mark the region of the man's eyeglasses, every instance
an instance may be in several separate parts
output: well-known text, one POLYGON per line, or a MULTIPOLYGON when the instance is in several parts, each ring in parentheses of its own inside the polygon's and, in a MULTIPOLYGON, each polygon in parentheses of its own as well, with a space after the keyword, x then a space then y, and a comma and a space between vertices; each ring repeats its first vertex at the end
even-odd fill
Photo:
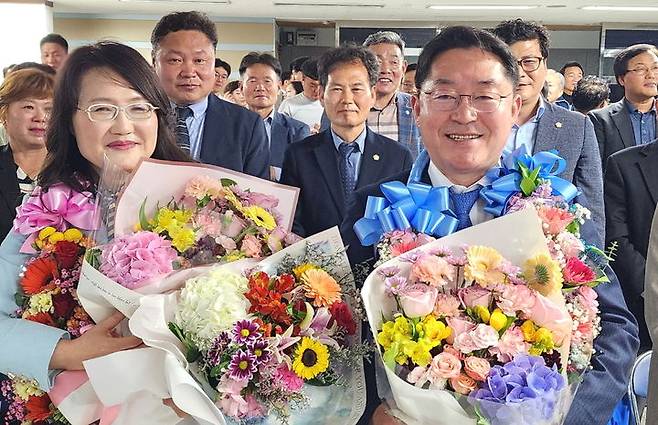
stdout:
POLYGON ((646 66, 640 65, 632 69, 627 69, 626 72, 632 72, 636 73, 640 75, 645 75, 650 72, 655 75, 656 74, 658 74, 658 65, 653 66, 650 68, 646 66))
POLYGON ((462 98, 465 97, 469 99, 470 106, 478 112, 486 113, 494 111, 498 109, 503 99, 508 97, 512 94, 502 95, 495 93, 488 92, 476 93, 470 95, 464 94, 460 94, 450 91, 440 91, 425 91, 422 92, 429 96, 431 102, 434 108, 441 111, 452 111, 458 108, 462 98))
POLYGON ((85 109, 77 108, 79 110, 86 113, 90 121, 94 122, 113 121, 117 117, 119 112, 122 111, 126 114, 127 118, 134 121, 145 120, 151 118, 153 111, 160 109, 148 103, 144 102, 142 103, 136 103, 123 106, 119 106, 111 104, 95 104, 91 105, 85 109))
POLYGON ((528 57, 517 60, 517 64, 526 72, 533 72, 537 70, 541 63, 541 61, 545 59, 541 57, 528 57))

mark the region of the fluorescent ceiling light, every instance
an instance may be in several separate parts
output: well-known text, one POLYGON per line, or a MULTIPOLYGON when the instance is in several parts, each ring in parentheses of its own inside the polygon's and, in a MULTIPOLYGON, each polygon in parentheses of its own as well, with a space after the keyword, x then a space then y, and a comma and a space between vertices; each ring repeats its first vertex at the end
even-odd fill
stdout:
POLYGON ((359 7, 382 8, 386 6, 381 3, 342 3, 334 3, 326 2, 322 3, 313 2, 303 3, 305 2, 283 1, 275 1, 272 3, 276 6, 303 6, 326 7, 359 7))
POLYGON ((617 11, 640 12, 658 12, 658 6, 585 6, 580 9, 591 11, 617 11))
POLYGON ((226 5, 231 4, 231 0, 118 0, 121 2, 125 2, 148 3, 184 3, 205 4, 222 4, 226 5))
POLYGON ((540 6, 534 5, 430 5, 426 7, 430 9, 441 10, 526 10, 538 8, 540 6))

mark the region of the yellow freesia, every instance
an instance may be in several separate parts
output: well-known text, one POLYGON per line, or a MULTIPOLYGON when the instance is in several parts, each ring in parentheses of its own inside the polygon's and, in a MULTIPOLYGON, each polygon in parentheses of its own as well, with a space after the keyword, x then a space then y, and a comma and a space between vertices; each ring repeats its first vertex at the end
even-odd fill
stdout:
POLYGON ((506 326, 508 321, 507 317, 500 309, 496 308, 492 314, 489 323, 489 325, 497 331, 499 331, 506 326))

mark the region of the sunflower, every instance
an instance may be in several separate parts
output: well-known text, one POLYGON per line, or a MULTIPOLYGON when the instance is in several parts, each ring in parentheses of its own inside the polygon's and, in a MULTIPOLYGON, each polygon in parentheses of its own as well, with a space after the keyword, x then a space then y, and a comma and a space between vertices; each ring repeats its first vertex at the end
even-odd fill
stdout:
POLYGON ((467 264, 465 265, 464 272, 466 278, 479 284, 480 286, 485 287, 495 284, 504 282, 505 276, 499 269, 503 259, 501 255, 496 250, 492 248, 481 246, 471 246, 466 251, 467 264))
POLYGON ((258 226, 266 229, 272 231, 276 226, 276 222, 274 218, 268 211, 261 207, 256 205, 252 205, 254 206, 244 207, 242 211, 246 218, 247 218, 254 222, 258 226))
POLYGON ((34 295, 42 291, 45 286, 58 277, 57 262, 51 258, 47 257, 37 259, 28 265, 20 282, 22 289, 26 295, 34 295))
POLYGON ((313 299, 313 304, 317 307, 328 307, 341 300, 341 288, 334 278, 325 271, 321 269, 309 269, 302 274, 301 279, 306 296, 313 299))
POLYGON ((523 274, 528 283, 528 286, 545 296, 547 296, 555 291, 559 291, 562 287, 563 279, 562 273, 559 265, 547 253, 542 253, 526 261, 523 274))
POLYGON ((326 371, 329 366, 329 355, 327 346, 308 337, 303 337, 302 341, 298 344, 295 350, 295 358, 293 364, 293 371, 300 377, 307 380, 315 378, 319 374, 326 371))

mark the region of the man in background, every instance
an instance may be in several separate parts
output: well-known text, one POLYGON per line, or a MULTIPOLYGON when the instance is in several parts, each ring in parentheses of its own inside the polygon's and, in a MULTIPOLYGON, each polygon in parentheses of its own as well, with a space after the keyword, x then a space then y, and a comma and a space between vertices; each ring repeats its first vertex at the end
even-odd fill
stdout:
POLYGON ((278 111, 279 112, 304 123, 315 133, 319 132, 320 124, 324 109, 320 101, 320 85, 317 66, 317 59, 311 58, 305 60, 301 65, 303 92, 290 98, 285 99, 281 104, 278 111))
POLYGON ((563 98, 570 104, 572 104, 572 96, 578 82, 583 78, 584 72, 581 64, 577 62, 573 61, 572 62, 568 62, 560 69, 560 73, 564 76, 565 81, 564 88, 564 93, 563 98))
POLYGON ((64 37, 58 34, 52 33, 42 38, 40 42, 41 61, 42 63, 50 66, 57 71, 59 70, 66 60, 68 56, 68 43, 64 37))
POLYGON ((231 72, 231 65, 224 61, 219 58, 215 58, 215 83, 213 91, 218 97, 222 97, 224 92, 224 88, 228 82, 231 72))
POLYGON ((606 81, 598 77, 589 74, 579 81, 572 95, 572 99, 574 110, 586 115, 593 110, 604 108, 608 105, 610 90, 606 81))
POLYGON ((417 64, 409 64, 406 69, 402 83, 401 87, 401 91, 408 94, 413 95, 417 94, 418 92, 415 86, 415 77, 417 66, 417 64))
POLYGON ((545 84, 547 88, 546 100, 551 103, 571 111, 571 105, 564 99, 563 92, 565 84, 564 76, 558 72, 552 69, 548 69, 546 77, 546 82, 545 84))

